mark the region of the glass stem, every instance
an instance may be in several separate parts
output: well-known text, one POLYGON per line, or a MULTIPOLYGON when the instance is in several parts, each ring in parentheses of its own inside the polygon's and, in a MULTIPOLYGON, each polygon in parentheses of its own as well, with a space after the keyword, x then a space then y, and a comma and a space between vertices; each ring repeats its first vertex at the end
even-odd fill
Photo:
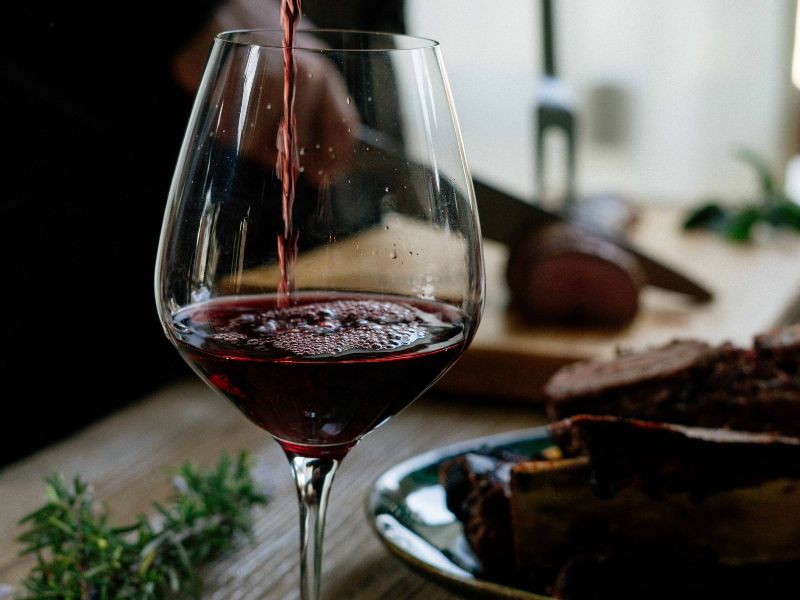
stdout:
POLYGON ((320 600, 320 579, 325 518, 329 493, 339 461, 335 459, 325 458, 307 458, 289 454, 298 495, 300 524, 300 552, 301 596, 302 600, 320 600))

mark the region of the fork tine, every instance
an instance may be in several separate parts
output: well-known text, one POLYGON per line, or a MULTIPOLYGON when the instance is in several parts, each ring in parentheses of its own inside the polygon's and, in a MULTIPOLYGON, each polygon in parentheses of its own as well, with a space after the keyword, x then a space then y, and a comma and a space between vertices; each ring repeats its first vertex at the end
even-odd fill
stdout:
POLYGON ((545 145, 544 140, 548 129, 553 128, 562 131, 566 141, 566 174, 564 208, 568 208, 576 200, 576 180, 575 115, 571 98, 564 84, 556 76, 556 65, 554 18, 552 0, 542 0, 543 54, 543 62, 544 76, 538 93, 536 131, 535 187, 538 202, 546 202, 545 167, 545 145))
POLYGON ((545 179, 545 137, 549 130, 553 129, 561 132, 566 140, 566 172, 564 208, 568 208, 576 199, 576 158, 575 114, 571 107, 571 103, 560 82, 552 78, 546 78, 542 83, 542 91, 539 95, 537 107, 535 173, 537 202, 543 202, 547 200, 547 193, 545 179))

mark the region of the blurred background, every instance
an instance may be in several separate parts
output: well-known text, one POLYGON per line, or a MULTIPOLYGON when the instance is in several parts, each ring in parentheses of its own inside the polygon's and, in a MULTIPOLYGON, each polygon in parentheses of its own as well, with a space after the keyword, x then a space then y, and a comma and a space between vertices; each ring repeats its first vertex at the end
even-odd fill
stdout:
MULTIPOLYGON (((757 151, 774 167, 782 169, 789 156, 797 151, 798 90, 792 86, 790 75, 796 5, 792 0, 675 0, 671 2, 642 2, 635 0, 574 0, 553 3, 557 73, 574 95, 574 105, 579 117, 577 167, 579 193, 618 192, 638 202, 689 203, 707 195, 737 198, 756 190, 752 170, 731 158, 734 150, 743 144, 757 151)), ((473 175, 526 198, 534 196, 534 120, 538 81, 542 74, 542 3, 523 0, 508 0, 500 3, 489 0, 408 0, 406 18, 409 33, 438 39, 442 45, 473 175)), ((564 179, 559 137, 550 144, 553 186, 564 179)))
MULTIPOLYGON (((20 457, 190 372, 161 332, 153 302, 152 283, 156 247, 171 176, 191 106, 193 93, 214 33, 222 29, 278 25, 278 0, 177 0, 167 4, 141 0, 122 19, 105 3, 10 5, 10 30, 0 46, 0 119, 10 152, 3 162, 0 183, 1 253, 6 260, 4 340, 0 348, 8 434, 0 438, 0 465, 20 457), (34 367, 39 376, 22 375, 34 367)), ((744 145, 760 154, 782 179, 786 162, 798 152, 798 90, 790 82, 797 6, 793 0, 677 0, 665 2, 571 0, 553 3, 557 73, 573 99, 577 120, 577 189, 580 195, 611 191, 643 206, 695 204, 710 195, 734 201, 754 194, 758 183, 750 167, 733 158, 733 150, 744 145)), ((305 0, 303 10, 318 26, 399 31, 440 40, 474 177, 530 201, 535 193, 535 108, 542 89, 542 3, 525 0, 394 0, 333 3, 305 0)), ((564 181, 563 140, 556 133, 546 148, 554 198, 564 181)), ((505 318, 498 303, 497 322, 505 318)))

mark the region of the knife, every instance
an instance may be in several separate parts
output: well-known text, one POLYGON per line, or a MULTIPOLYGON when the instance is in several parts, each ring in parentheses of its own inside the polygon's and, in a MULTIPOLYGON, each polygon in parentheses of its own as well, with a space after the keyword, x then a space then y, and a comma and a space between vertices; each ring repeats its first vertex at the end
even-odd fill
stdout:
MULTIPOLYGON (((623 241, 569 220, 559 214, 526 202, 473 178, 482 233, 484 237, 512 246, 537 229, 557 222, 568 222, 574 226, 586 229, 587 233, 607 239, 636 258, 649 284, 660 288, 685 294, 699 302, 708 302, 714 297, 711 291, 666 264, 643 253, 623 241)), ((360 166, 369 169, 388 170, 395 173, 404 173, 410 164, 402 145, 388 135, 362 124, 355 134, 361 143, 376 149, 380 153, 357 153, 359 159, 366 162, 360 166)))
MULTIPOLYGON (((556 213, 526 202, 479 181, 473 179, 482 233, 484 237, 505 243, 511 246, 541 227, 556 223, 570 221, 556 213)), ((587 233, 607 239, 636 258, 645 274, 648 283, 653 286, 685 294, 699 302, 708 302, 714 297, 711 291, 668 265, 645 254, 617 238, 611 238, 599 232, 575 223, 570 223, 576 227, 586 229, 587 233)))

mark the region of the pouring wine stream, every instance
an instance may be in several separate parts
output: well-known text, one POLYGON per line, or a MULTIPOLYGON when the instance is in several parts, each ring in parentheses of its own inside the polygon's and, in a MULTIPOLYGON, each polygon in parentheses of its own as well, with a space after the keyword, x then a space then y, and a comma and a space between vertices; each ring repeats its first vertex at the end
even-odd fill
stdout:
POLYGON ((281 22, 283 30, 283 118, 279 127, 278 154, 276 170, 282 184, 282 202, 283 232, 277 235, 277 244, 279 265, 281 276, 278 292, 278 306, 287 306, 294 290, 294 265, 297 253, 298 233, 293 229, 292 214, 296 191, 296 185, 300 170, 299 165, 299 153, 297 147, 297 125, 294 104, 296 89, 296 67, 293 50, 296 32, 301 16, 301 0, 281 0, 281 22))

